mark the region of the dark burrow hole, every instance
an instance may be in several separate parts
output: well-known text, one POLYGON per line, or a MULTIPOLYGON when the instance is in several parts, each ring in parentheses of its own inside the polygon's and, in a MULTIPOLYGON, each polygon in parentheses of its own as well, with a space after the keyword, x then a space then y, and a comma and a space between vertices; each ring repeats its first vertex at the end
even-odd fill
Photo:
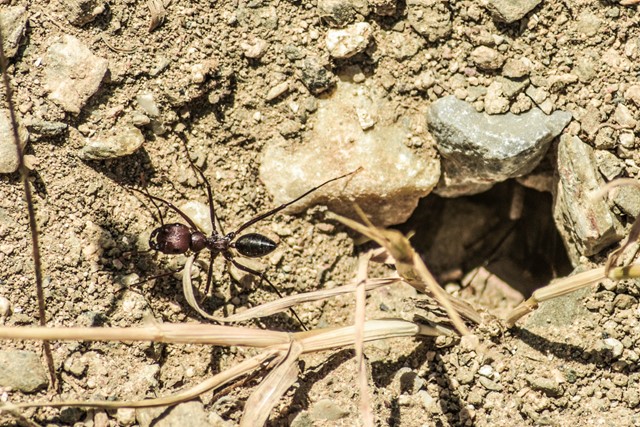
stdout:
POLYGON ((410 219, 398 228, 405 233, 416 232, 410 241, 422 256, 429 268, 442 284, 452 280, 459 280, 477 267, 482 267, 518 291, 526 298, 538 288, 548 284, 551 279, 569 274, 572 268, 561 238, 555 226, 552 215, 552 195, 527 188, 512 180, 494 186, 491 190, 477 195, 457 198, 442 198, 434 194, 422 199, 410 219), (519 217, 517 205, 521 206, 519 217))

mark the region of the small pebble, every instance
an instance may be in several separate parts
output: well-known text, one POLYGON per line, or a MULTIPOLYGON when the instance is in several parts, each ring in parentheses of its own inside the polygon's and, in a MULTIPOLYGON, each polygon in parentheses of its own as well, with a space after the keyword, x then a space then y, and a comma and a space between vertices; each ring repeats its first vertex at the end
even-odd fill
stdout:
POLYGON ((478 370, 478 374, 483 376, 489 378, 493 375, 493 368, 489 365, 484 365, 478 370))
POLYGON ((614 338, 608 338, 604 340, 604 344, 610 349, 611 349, 612 357, 617 358, 621 356, 624 349, 623 344, 618 340, 614 338))
POLYGON ((5 297, 4 296, 0 296, 0 317, 5 317, 9 316, 12 312, 12 305, 10 301, 5 297))
POLYGON ((116 419, 119 425, 124 426, 129 426, 135 424, 136 420, 136 412, 135 408, 118 408, 116 412, 116 419))
POLYGON ((279 97, 285 93, 289 91, 289 82, 285 81, 274 86, 269 90, 265 98, 267 101, 271 101, 279 97))
POLYGON ((130 125, 125 127, 115 129, 113 135, 95 137, 86 141, 85 145, 81 151, 80 156, 85 159, 92 160, 100 160, 116 158, 126 156, 131 154, 138 150, 144 142, 145 138, 141 131, 135 127, 130 125))
POLYGON ((250 59, 258 59, 262 57, 266 52, 268 47, 268 43, 262 39, 257 38, 249 42, 243 42, 239 45, 243 50, 244 56, 250 59))
POLYGON ((369 23, 363 22, 351 25, 345 29, 335 30, 328 30, 326 38, 326 47, 332 57, 340 59, 349 58, 365 50, 372 38, 372 29, 369 23))
POLYGON ((136 96, 136 101, 138 105, 148 116, 153 117, 157 117, 160 115, 160 111, 152 93, 143 93, 136 96))
POLYGON ((504 56, 496 50, 485 46, 480 46, 475 49, 471 52, 470 57, 471 61, 477 65, 479 69, 488 70, 498 70, 503 64, 505 60, 504 56))
POLYGON ((553 397, 557 397, 562 395, 563 391, 561 386, 559 382, 551 378, 539 377, 528 377, 527 380, 533 389, 537 390, 542 392, 548 396, 553 397))

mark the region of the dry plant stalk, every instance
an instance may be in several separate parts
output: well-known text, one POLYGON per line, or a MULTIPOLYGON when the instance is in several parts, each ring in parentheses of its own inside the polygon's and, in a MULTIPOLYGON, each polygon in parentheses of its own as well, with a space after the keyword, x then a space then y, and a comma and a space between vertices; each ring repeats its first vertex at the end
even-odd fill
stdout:
MULTIPOLYGON (((36 293, 38 305, 38 312, 39 322, 41 326, 46 326, 46 308, 44 296, 42 267, 36 218, 32 192, 28 178, 29 172, 25 164, 23 150, 20 141, 18 127, 13 99, 13 91, 10 84, 7 69, 7 59, 4 50, 4 28, 0 27, 0 70, 2 73, 11 126, 13 142, 16 148, 16 153, 18 161, 18 171, 23 185, 29 220, 29 227, 32 244, 32 253, 35 277, 36 281, 36 293)), ((43 348, 51 382, 51 388, 55 390, 57 382, 54 363, 51 347, 48 341, 43 341, 43 348)))
MULTIPOLYGON (((10 403, 0 406, 0 410, 14 411, 20 408, 48 406, 53 407, 73 406, 111 409, 125 407, 147 407, 173 405, 193 398, 204 392, 227 384, 257 369, 272 370, 254 392, 245 408, 241 426, 263 425, 275 404, 297 378, 297 360, 301 354, 334 349, 354 345, 355 326, 329 328, 293 333, 226 326, 187 323, 183 324, 158 324, 134 328, 56 328, 34 327, 0 327, 0 339, 29 340, 136 341, 150 341, 168 343, 183 343, 262 348, 263 352, 191 388, 171 396, 135 401, 75 401, 10 403)), ((453 331, 442 328, 435 328, 408 321, 388 319, 367 321, 363 326, 363 341, 367 342, 382 339, 399 337, 452 335, 453 331)))
POLYGON ((345 217, 334 214, 336 219, 349 227, 371 239, 386 249, 389 254, 395 261, 396 270, 404 280, 419 291, 435 298, 440 305, 445 308, 453 324, 459 333, 463 335, 471 334, 461 319, 461 315, 467 319, 477 324, 482 322, 481 316, 466 302, 448 295, 439 285, 422 260, 419 254, 415 252, 407 238, 397 231, 375 227, 368 220, 360 208, 355 206, 356 210, 368 225, 364 225, 345 217))

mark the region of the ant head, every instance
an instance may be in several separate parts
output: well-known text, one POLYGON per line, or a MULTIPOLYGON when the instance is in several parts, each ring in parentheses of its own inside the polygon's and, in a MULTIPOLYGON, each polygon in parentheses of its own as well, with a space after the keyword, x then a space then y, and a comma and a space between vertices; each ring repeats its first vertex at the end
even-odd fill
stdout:
POLYGON ((276 249, 277 245, 275 242, 263 235, 256 233, 250 233, 239 237, 234 243, 233 247, 242 255, 246 257, 262 257, 272 252, 276 249))
POLYGON ((190 249, 191 243, 191 237, 192 233, 190 228, 184 224, 176 223, 171 224, 166 224, 156 229, 151 233, 149 241, 149 246, 153 249, 166 254, 181 254, 186 252, 190 249))

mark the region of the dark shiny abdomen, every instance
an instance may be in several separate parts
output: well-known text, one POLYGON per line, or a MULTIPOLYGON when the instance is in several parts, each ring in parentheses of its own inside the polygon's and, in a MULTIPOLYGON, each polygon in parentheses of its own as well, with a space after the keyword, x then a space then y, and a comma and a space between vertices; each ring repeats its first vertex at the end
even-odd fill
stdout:
POLYGON ((256 233, 249 233, 238 238, 235 242, 235 248, 240 254, 246 257, 261 257, 270 253, 276 249, 277 245, 275 242, 263 235, 256 233))

